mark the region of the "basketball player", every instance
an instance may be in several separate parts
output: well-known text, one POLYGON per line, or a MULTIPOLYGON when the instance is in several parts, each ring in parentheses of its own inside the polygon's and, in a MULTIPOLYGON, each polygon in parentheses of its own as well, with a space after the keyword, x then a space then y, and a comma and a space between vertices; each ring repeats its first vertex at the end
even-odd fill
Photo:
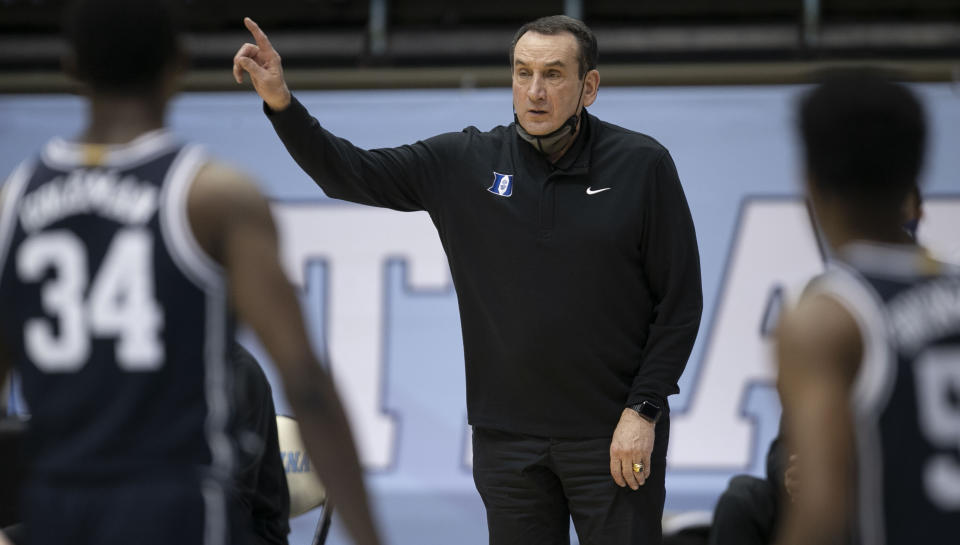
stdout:
POLYGON ((267 202, 246 176, 208 159, 199 147, 179 143, 164 127, 165 108, 182 65, 177 32, 171 12, 162 0, 80 0, 66 16, 71 70, 85 86, 89 111, 86 127, 75 140, 54 139, 13 173, 0 194, 0 377, 14 364, 22 376, 24 394, 31 410, 30 475, 24 494, 24 519, 29 544, 157 545, 243 542, 244 533, 229 534, 235 524, 223 491, 232 475, 234 448, 226 431, 230 421, 230 378, 225 363, 233 335, 233 312, 253 328, 277 365, 310 455, 357 544, 378 544, 348 423, 332 383, 311 351, 296 295, 279 264, 276 232, 267 202))
POLYGON ((821 229, 835 256, 826 273, 811 282, 796 307, 784 317, 778 332, 779 385, 793 451, 797 452, 803 490, 796 496, 780 543, 787 544, 857 543, 879 545, 956 543, 960 521, 960 408, 960 270, 932 259, 901 226, 904 202, 917 183, 927 133, 921 105, 909 90, 864 70, 834 76, 805 96, 800 107, 800 129, 805 151, 806 189, 821 229))
MULTIPOLYGON (((239 510, 237 532, 248 537, 247 545, 287 545, 291 498, 279 443, 276 414, 269 382, 256 359, 241 345, 234 341, 228 353, 227 362, 233 376, 234 434, 238 443, 236 468, 229 496, 239 510)), ((0 489, 0 509, 4 515, 0 538, 4 537, 14 544, 26 542, 24 525, 20 523, 18 503, 21 477, 26 468, 19 457, 21 428, 18 420, 0 421, 0 481, 3 485, 0 489)))

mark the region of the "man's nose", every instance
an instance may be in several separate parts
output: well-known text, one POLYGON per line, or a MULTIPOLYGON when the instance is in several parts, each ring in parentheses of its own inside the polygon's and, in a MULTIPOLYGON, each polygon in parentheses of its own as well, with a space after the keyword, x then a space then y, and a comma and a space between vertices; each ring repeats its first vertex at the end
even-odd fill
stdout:
POLYGON ((546 93, 543 79, 539 74, 535 74, 531 79, 531 82, 527 90, 528 97, 531 101, 538 102, 544 100, 546 97, 546 93))

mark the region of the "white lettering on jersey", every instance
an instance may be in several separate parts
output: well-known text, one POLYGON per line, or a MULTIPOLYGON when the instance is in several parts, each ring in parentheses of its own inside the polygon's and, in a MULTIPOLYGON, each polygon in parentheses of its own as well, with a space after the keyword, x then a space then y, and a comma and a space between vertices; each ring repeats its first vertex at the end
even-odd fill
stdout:
POLYGON ((923 462, 924 487, 928 497, 933 503, 945 511, 960 511, 960 459, 954 454, 960 446, 960 409, 951 399, 951 393, 960 392, 960 350, 952 347, 928 349, 915 361, 916 392, 921 430, 930 442, 941 449, 923 462))
POLYGON ((23 197, 19 213, 22 226, 27 233, 32 233, 56 221, 75 214, 94 212, 106 218, 130 225, 141 225, 147 222, 158 209, 158 190, 154 185, 141 181, 130 175, 120 178, 115 170, 73 170, 68 175, 55 178, 23 197))

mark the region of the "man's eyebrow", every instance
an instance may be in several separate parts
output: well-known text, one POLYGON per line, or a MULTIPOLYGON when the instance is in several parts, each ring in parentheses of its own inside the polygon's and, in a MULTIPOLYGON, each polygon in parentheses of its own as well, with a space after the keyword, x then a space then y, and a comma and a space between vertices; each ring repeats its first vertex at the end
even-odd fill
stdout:
MULTIPOLYGON (((566 63, 562 60, 555 60, 544 63, 544 66, 549 67, 565 67, 566 63)), ((529 63, 521 58, 516 58, 514 64, 517 65, 526 65, 529 63)))

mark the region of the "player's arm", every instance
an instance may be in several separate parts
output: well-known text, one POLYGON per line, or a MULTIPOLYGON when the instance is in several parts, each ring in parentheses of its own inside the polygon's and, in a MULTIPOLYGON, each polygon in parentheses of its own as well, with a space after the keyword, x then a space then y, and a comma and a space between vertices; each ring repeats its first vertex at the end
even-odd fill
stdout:
POLYGON ((0 417, 6 416, 7 412, 8 388, 10 388, 12 364, 5 344, 2 335, 0 335, 0 417))
POLYGON ((778 384, 786 422, 790 451, 797 453, 803 488, 790 507, 779 545, 821 545, 846 543, 853 507, 853 474, 855 467, 852 415, 849 408, 851 389, 862 355, 862 342, 857 323, 847 310, 834 299, 822 294, 803 299, 796 309, 784 316, 777 333, 778 384))
MULTIPOLYGON (((4 392, 10 379, 10 372, 12 369, 12 362, 6 344, 0 332, 0 392, 4 392)), ((9 184, 4 185, 0 185, 0 210, 2 212, 5 192, 5 189, 9 184)), ((5 404, 0 407, 0 416, 6 414, 6 406, 5 404)), ((1 395, 0 400, 6 400, 1 395)))
POLYGON ((371 516, 355 446, 342 404, 331 380, 312 351, 295 291, 281 267, 276 230, 268 203, 251 181, 236 172, 213 163, 201 170, 190 192, 188 208, 191 226, 202 247, 226 268, 231 301, 240 319, 253 328, 279 370, 287 397, 297 417, 304 443, 310 457, 356 543, 365 545, 380 543, 371 516))

